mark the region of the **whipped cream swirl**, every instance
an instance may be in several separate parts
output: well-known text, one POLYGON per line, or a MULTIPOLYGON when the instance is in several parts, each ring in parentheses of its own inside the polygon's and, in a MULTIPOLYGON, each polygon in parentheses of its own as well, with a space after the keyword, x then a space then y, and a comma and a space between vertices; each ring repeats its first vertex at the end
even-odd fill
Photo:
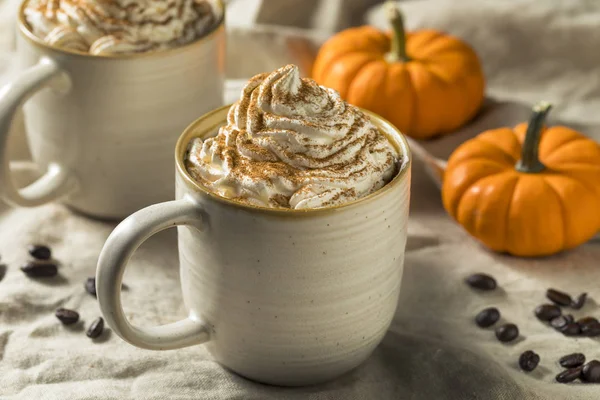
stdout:
POLYGON ((171 48, 191 42, 208 32, 217 22, 219 12, 213 0, 29 0, 24 11, 26 19, 33 33, 49 45, 72 50, 98 55, 137 53, 171 48))
POLYGON ((221 127, 216 137, 203 140, 196 138, 191 142, 187 159, 187 168, 192 177, 214 192, 224 197, 264 207, 310 209, 336 205, 363 197, 379 189, 392 179, 397 170, 399 154, 387 139, 360 109, 345 102, 336 91, 320 86, 313 80, 300 77, 296 65, 289 65, 270 73, 260 74, 250 79, 243 91, 240 99, 229 110, 226 126, 221 127))

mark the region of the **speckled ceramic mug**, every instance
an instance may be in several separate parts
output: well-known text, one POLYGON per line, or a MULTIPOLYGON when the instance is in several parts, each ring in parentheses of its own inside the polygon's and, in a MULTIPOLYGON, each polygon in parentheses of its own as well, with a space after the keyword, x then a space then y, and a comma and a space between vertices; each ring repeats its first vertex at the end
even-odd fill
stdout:
POLYGON ((407 231, 410 179, 410 152, 405 139, 390 123, 371 113, 367 113, 376 125, 406 157, 399 172, 392 181, 378 191, 364 198, 334 207, 309 210, 283 210, 244 205, 215 195, 194 181, 185 169, 184 159, 188 144, 192 138, 213 136, 226 121, 228 106, 205 115, 190 126, 179 139, 176 149, 176 200, 147 207, 126 218, 110 235, 100 255, 96 279, 98 298, 102 312, 112 330, 131 344, 148 349, 165 350, 205 343, 214 358, 228 369, 253 380, 278 385, 306 385, 330 380, 354 368, 367 358, 382 339, 395 313, 400 288, 407 231), (187 319, 172 324, 148 328, 131 326, 124 315, 119 290, 126 264, 138 246, 156 232, 178 225, 180 268, 183 296, 189 315, 187 319))
POLYGON ((31 32, 24 17, 25 1, 19 13, 19 32, 17 36, 17 58, 22 71, 0 90, 0 197, 13 206, 31 207, 57 200, 83 213, 102 218, 120 219, 147 205, 172 199, 174 191, 172 149, 181 131, 201 113, 209 111, 223 104, 225 35, 223 2, 219 2, 221 14, 217 24, 204 36, 189 44, 162 51, 117 55, 96 56, 49 46, 31 32), (14 185, 6 145, 13 117, 23 103, 28 140, 33 159, 43 173, 40 179, 21 190, 14 185))

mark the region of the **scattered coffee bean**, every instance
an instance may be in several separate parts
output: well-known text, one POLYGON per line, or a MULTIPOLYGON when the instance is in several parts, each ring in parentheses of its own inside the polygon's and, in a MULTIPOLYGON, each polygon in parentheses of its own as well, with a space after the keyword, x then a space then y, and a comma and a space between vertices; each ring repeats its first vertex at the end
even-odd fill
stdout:
POLYGON ((594 383, 600 383, 600 361, 596 360, 592 360, 583 366, 582 371, 582 378, 585 382, 594 383))
POLYGON ((566 316, 561 316, 551 319, 550 324, 553 328, 558 329, 564 328, 566 326, 570 323, 566 316))
POLYGON ((87 278, 84 285, 85 289, 87 292, 95 297, 97 296, 96 289, 95 281, 95 277, 91 277, 87 278))
POLYGON ((561 310, 558 306, 551 304, 542 304, 535 309, 535 314, 537 318, 543 321, 550 321, 555 318, 562 314, 561 310))
POLYGON ((49 260, 51 257, 51 252, 50 248, 44 245, 38 244, 33 244, 28 246, 28 251, 30 255, 36 259, 41 260, 49 260))
POLYGON ((581 377, 582 369, 582 367, 575 367, 577 368, 568 369, 563 371, 556 376, 556 381, 560 383, 567 383, 572 382, 581 377))
POLYGON ((102 334, 104 327, 104 322, 102 317, 98 317, 94 322, 93 321, 86 333, 87 336, 93 339, 98 337, 102 334))
POLYGON ((577 323, 582 326, 586 325, 595 324, 599 323, 598 319, 597 319, 593 317, 584 317, 577 320, 577 323))
POLYGON ((573 368, 578 367, 584 364, 585 362, 585 358, 584 354, 580 353, 574 353, 563 356, 559 359, 559 363, 562 367, 567 368, 573 368))
POLYGON ((561 306, 570 306, 573 301, 570 295, 566 293, 551 288, 546 291, 546 297, 554 303, 561 306))
POLYGON ((583 293, 579 295, 576 300, 572 302, 571 307, 578 310, 582 308, 584 305, 587 298, 587 293, 583 293))
POLYGON ((589 324, 581 325, 581 335, 583 336, 592 337, 596 337, 600 336, 600 323, 591 323, 589 324))
POLYGON ((498 321, 500 317, 500 313, 497 308, 491 307, 483 310, 476 315, 475 320, 476 324, 480 327, 485 328, 490 326, 494 324, 498 321))
POLYGON ((57 275, 58 271, 56 264, 49 262, 29 261, 20 268, 27 276, 32 277, 52 277, 57 275))
POLYGON ((515 339, 519 336, 519 332, 518 327, 514 324, 511 323, 499 326, 495 331, 495 334, 498 340, 502 342, 509 342, 515 339))
POLYGON ((566 336, 577 336, 581 334, 581 328, 579 324, 575 323, 571 323, 558 330, 566 336))
POLYGON ((477 273, 470 276, 465 279, 466 283, 470 286, 474 288, 487 291, 494 290, 497 286, 496 280, 492 277, 486 274, 481 273, 477 273))
POLYGON ((570 323, 574 322, 574 317, 570 314, 566 315, 565 316, 565 317, 569 324, 570 323))
POLYGON ((540 356, 531 350, 526 350, 519 358, 519 365, 522 370, 529 372, 533 371, 538 365, 540 361, 540 356))
POLYGON ((60 308, 56 310, 55 315, 64 325, 70 325, 76 323, 79 319, 79 315, 76 311, 63 308, 60 308))

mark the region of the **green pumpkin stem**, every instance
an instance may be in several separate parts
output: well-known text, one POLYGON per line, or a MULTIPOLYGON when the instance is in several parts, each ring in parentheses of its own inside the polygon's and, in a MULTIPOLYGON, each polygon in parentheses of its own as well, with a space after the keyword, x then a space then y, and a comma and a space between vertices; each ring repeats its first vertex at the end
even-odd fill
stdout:
POLYGON ((521 158, 516 166, 517 170, 524 173, 537 173, 545 169, 545 165, 539 160, 539 145, 543 126, 546 117, 550 110, 552 105, 546 101, 542 101, 533 107, 533 112, 529 121, 522 148, 521 158))
POLYGON ((385 59, 389 62, 397 62, 399 61, 406 62, 410 60, 406 52, 406 35, 405 33, 403 17, 400 11, 393 1, 390 1, 386 4, 388 19, 392 27, 391 48, 389 54, 388 52, 385 59))

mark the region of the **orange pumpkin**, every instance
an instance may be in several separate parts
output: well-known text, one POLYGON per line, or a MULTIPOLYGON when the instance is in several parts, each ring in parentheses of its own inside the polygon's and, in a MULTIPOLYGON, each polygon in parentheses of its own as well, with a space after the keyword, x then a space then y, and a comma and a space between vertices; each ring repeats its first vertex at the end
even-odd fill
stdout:
POLYGON ((544 127, 543 122, 550 108, 549 103, 541 103, 536 106, 529 122, 517 125, 514 129, 503 128, 486 131, 459 146, 450 157, 444 176, 442 191, 443 204, 448 213, 471 234, 491 249, 520 256, 542 256, 573 248, 589 240, 600 230, 600 145, 574 130, 564 126, 544 127))
POLYGON ((332 37, 320 48, 313 66, 312 76, 319 84, 335 89, 350 103, 377 113, 390 121, 406 134, 415 138, 427 138, 452 131, 466 123, 476 114, 483 102, 485 81, 479 59, 470 46, 456 38, 434 30, 423 30, 405 34, 401 14, 391 2, 389 11, 393 32, 389 34, 368 26, 347 29, 332 37))

